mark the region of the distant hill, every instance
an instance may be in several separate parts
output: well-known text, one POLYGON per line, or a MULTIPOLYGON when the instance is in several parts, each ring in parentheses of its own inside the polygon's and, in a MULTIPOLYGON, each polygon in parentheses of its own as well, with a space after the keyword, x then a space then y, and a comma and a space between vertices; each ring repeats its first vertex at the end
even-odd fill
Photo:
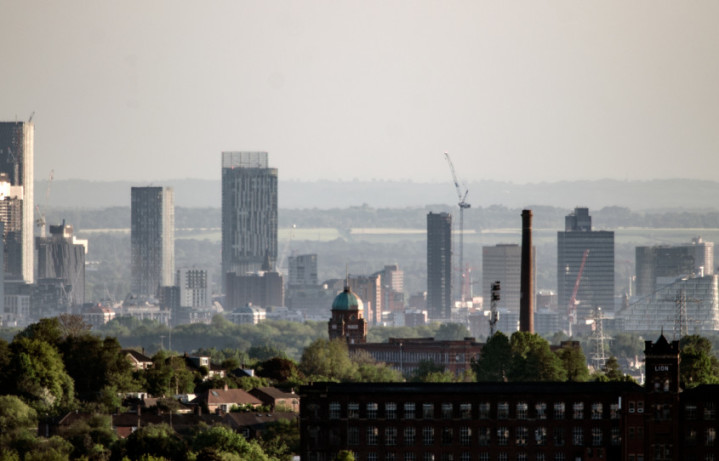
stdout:
MULTIPOLYGON (((566 181, 550 183, 518 184, 494 181, 468 182, 469 194, 466 200, 474 206, 502 205, 508 207, 551 206, 571 209, 578 205, 596 209, 609 206, 625 207, 635 210, 666 210, 671 209, 716 210, 719 193, 719 182, 678 179, 668 180, 634 181, 605 180, 591 181, 566 181)), ((367 205, 378 208, 420 207, 438 204, 454 205, 457 199, 452 183, 421 183, 394 181, 323 181, 309 182, 281 180, 279 186, 279 207, 283 209, 303 209, 314 208, 325 209, 367 205)), ((55 180, 51 185, 48 205, 52 208, 103 208, 130 205, 130 187, 135 186, 174 186, 176 205, 182 207, 203 207, 219 208, 221 204, 221 186, 219 180, 181 179, 152 183, 144 183, 125 181, 101 182, 81 180, 55 180)), ((38 204, 43 207, 47 180, 36 182, 35 196, 38 204)))

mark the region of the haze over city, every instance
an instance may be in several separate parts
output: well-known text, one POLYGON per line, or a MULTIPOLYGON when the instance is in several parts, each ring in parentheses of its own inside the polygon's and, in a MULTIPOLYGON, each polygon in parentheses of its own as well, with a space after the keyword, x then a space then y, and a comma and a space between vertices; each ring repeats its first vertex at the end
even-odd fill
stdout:
POLYGON ((718 27, 719 4, 715 2, 466 2, 337 2, 308 0, 300 2, 217 1, 206 3, 158 1, 109 3, 0 1, 0 61, 2 65, 0 120, 26 120, 35 112, 35 179, 41 179, 54 169, 56 179, 159 181, 181 178, 219 179, 221 150, 260 150, 268 152, 283 181, 400 179, 421 182, 447 182, 448 172, 441 152, 450 151, 461 177, 467 181, 490 179, 520 183, 577 179, 625 179, 680 178, 713 180, 719 164, 719 96, 718 27))

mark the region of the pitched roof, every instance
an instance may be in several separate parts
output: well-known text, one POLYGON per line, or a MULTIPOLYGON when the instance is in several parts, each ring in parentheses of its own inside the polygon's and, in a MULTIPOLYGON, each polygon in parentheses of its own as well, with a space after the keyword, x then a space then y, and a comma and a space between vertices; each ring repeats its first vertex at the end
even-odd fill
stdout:
POLYGON ((299 398, 297 394, 285 392, 275 387, 260 387, 251 390, 250 393, 255 396, 261 399, 265 396, 270 398, 274 400, 280 399, 284 399, 299 398))
POLYGON ((269 423, 281 420, 296 420, 299 415, 293 412, 260 413, 253 412, 233 412, 225 415, 223 421, 227 424, 234 428, 245 428, 243 427, 255 428, 269 423))
POLYGON ((230 403, 239 404, 262 405, 262 401, 261 401, 247 392, 241 389, 210 389, 198 397, 199 400, 209 405, 214 405, 230 403))
POLYGON ((126 356, 128 355, 130 356, 135 360, 139 362, 152 362, 151 358, 133 349, 122 349, 120 352, 126 356))

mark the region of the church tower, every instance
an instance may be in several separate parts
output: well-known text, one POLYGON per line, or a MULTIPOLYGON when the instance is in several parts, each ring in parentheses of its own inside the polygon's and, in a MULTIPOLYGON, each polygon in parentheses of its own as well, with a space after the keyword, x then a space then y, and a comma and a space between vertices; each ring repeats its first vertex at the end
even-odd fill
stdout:
POLYGON ((329 336, 330 340, 341 338, 345 339, 348 344, 355 344, 366 343, 367 333, 367 324, 362 315, 363 307, 362 300, 354 293, 350 289, 347 284, 342 293, 338 294, 332 304, 331 318, 328 324, 329 336))

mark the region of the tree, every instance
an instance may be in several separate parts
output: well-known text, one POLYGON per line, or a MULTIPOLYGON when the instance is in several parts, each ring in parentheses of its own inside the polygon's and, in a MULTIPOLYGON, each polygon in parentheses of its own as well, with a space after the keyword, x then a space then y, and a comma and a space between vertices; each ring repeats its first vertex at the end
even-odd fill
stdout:
POLYGON ((328 380, 349 381, 354 380, 357 376, 356 366, 352 361, 349 356, 347 344, 341 339, 330 340, 322 339, 318 339, 305 348, 299 366, 300 370, 307 376, 317 380, 324 379, 328 380))
POLYGON ((613 338, 610 345, 611 355, 623 359, 625 358, 632 359, 636 356, 642 354, 644 344, 641 338, 637 335, 626 333, 616 333, 613 338))
POLYGON ((90 334, 73 334, 65 338, 58 347, 62 355, 66 370, 73 379, 75 384, 75 391, 80 399, 88 401, 97 401, 100 396, 99 391, 107 386, 120 391, 128 391, 137 386, 132 379, 132 368, 130 364, 121 353, 121 346, 115 338, 107 338, 103 340, 90 334))
POLYGON ((603 374, 599 374, 594 378, 598 381, 605 381, 632 382, 633 380, 630 375, 625 375, 622 371, 618 361, 616 357, 612 356, 606 361, 603 371, 603 374))
POLYGON ((37 322, 28 326, 17 335, 15 339, 22 338, 34 339, 44 341, 53 346, 57 346, 64 337, 63 331, 57 318, 43 318, 37 322))
POLYGON ((355 461, 355 458, 353 452, 349 450, 340 450, 337 454, 335 461, 355 461))
POLYGON ((418 364, 417 369, 412 374, 410 380, 414 382, 455 382, 455 376, 450 372, 445 370, 445 368, 441 365, 436 364, 431 360, 421 360, 418 364))
POLYGON ((696 335, 684 336, 680 341, 680 382, 683 388, 689 388, 694 387, 700 384, 714 384, 719 383, 719 362, 712 352, 712 343, 706 338, 696 335))
POLYGON ((566 380, 566 372, 559 357, 550 350, 549 343, 539 335, 526 332, 517 331, 512 336, 510 342, 512 355, 508 377, 512 381, 518 382, 525 381, 553 381, 557 382, 566 380))
POLYGON ((212 453, 221 455, 226 453, 238 455, 240 459, 250 461, 269 461, 270 459, 264 452, 258 443, 254 441, 248 442, 243 436, 225 426, 220 425, 216 425, 203 430, 196 434, 191 443, 192 449, 198 452, 198 461, 204 458, 208 458, 212 453))
POLYGON ((89 460, 104 460, 109 458, 112 446, 118 438, 112 427, 111 417, 109 415, 97 414, 91 416, 87 419, 79 420, 67 427, 60 428, 60 435, 72 444, 73 448, 72 455, 73 459, 84 457, 89 460))
POLYGON ((180 356, 175 356, 171 355, 165 351, 159 351, 153 358, 153 367, 145 371, 146 389, 150 394, 155 396, 172 395, 178 393, 188 393, 194 391, 194 375, 192 371, 188 370, 184 358, 180 356))
POLYGON ((278 357, 274 357, 259 363, 255 369, 258 376, 268 378, 281 383, 294 378, 298 378, 302 375, 296 363, 290 359, 278 357))
POLYGON ((484 382, 499 382, 507 380, 507 374, 512 354, 512 350, 509 342, 509 338, 503 333, 498 331, 488 339, 481 351, 480 356, 477 361, 473 363, 473 368, 476 374, 477 381, 484 382))
POLYGON ((62 314, 57 317, 59 326, 64 337, 80 336, 89 333, 91 326, 85 322, 80 315, 62 314))
POLYGON ((72 379, 66 372, 61 356, 55 348, 46 342, 38 339, 30 339, 26 337, 16 337, 11 346, 13 356, 9 367, 10 375, 15 378, 15 394, 25 398, 35 409, 43 413, 56 411, 62 408, 68 408, 74 401, 74 384, 72 379))
POLYGON ((285 419, 281 419, 267 425, 260 435, 260 444, 267 455, 282 461, 289 461, 293 455, 299 454, 300 446, 300 437, 298 424, 294 421, 285 419))
POLYGON ((583 382, 589 380, 589 373, 585 356, 580 346, 575 347, 571 344, 567 344, 556 352, 557 355, 561 361, 566 372, 567 377, 567 381, 576 382, 583 382))
POLYGON ((470 332, 465 325, 456 323, 445 323, 440 325, 435 337, 438 340, 461 340, 466 337, 470 336, 470 332))
POLYGON ((0 396, 0 436, 11 435, 19 431, 27 431, 34 432, 37 428, 37 412, 32 408, 23 402, 18 396, 11 395, 0 396))
POLYGON ((128 437, 125 447, 126 452, 129 458, 135 460, 139 459, 144 454, 163 457, 173 460, 182 460, 186 459, 187 451, 187 447, 183 440, 179 437, 169 425, 165 424, 160 424, 154 425, 150 424, 139 428, 128 437))

